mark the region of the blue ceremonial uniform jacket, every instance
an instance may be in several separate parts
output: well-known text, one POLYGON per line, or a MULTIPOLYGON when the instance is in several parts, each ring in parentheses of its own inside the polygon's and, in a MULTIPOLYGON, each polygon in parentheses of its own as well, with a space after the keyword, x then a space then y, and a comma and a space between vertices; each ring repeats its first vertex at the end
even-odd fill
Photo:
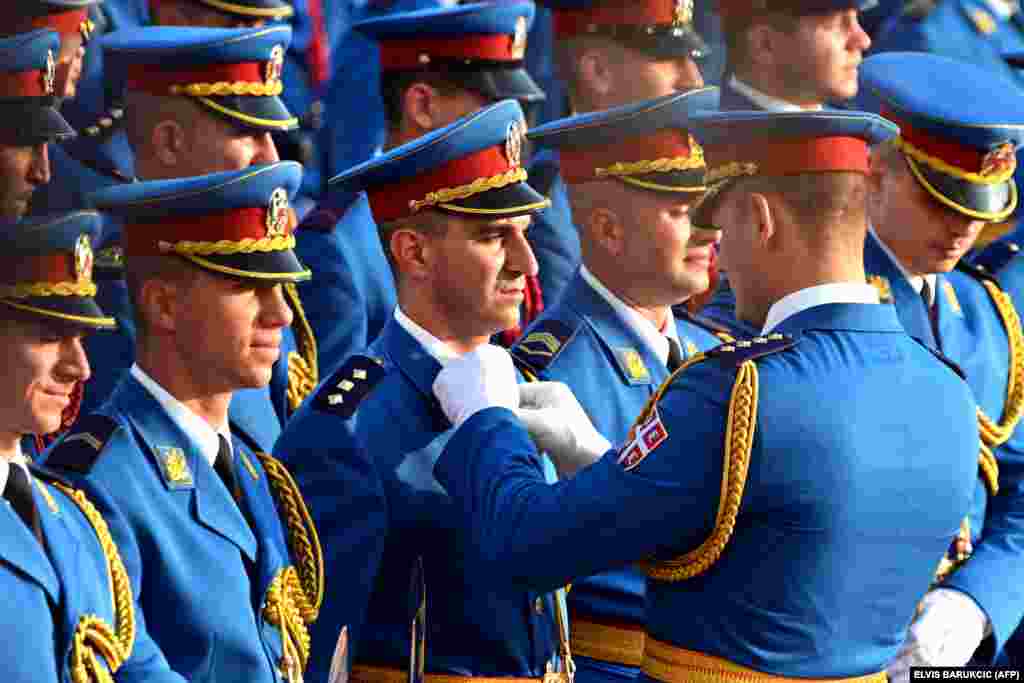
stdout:
POLYGON ((296 232, 296 252, 301 260, 313 273, 312 280, 298 285, 304 308, 317 340, 319 366, 325 375, 332 373, 349 355, 365 348, 377 337, 391 316, 396 303, 394 278, 378 236, 377 229, 365 193, 337 198, 328 198, 305 220, 296 232))
MULTIPOLYGON (((865 245, 865 267, 869 276, 894 303, 902 326, 910 335, 939 350, 963 369, 978 407, 994 420, 1001 420, 1006 407, 1010 374, 1010 345, 1005 325, 985 287, 976 275, 960 270, 936 276, 935 306, 937 320, 937 336, 923 302, 896 264, 884 250, 873 233, 869 233, 865 245)), ((1020 429, 1015 429, 1007 442, 994 450, 999 468, 999 495, 991 497, 982 477, 974 476, 974 492, 969 518, 974 554, 961 568, 944 582, 944 586, 961 590, 971 596, 986 613, 993 626, 994 651, 982 651, 978 657, 991 662, 1003 647, 1024 615, 1024 591, 1020 587, 1020 579, 1024 579, 1024 558, 1018 550, 1024 543, 1024 436, 1020 429)), ((720 288, 707 314, 725 325, 729 319, 732 293, 720 288)))
POLYGON ((535 449, 518 420, 507 410, 492 407, 473 416, 452 437, 434 469, 439 480, 462 508, 462 517, 479 549, 479 567, 493 582, 552 587, 571 579, 654 556, 662 560, 697 551, 676 566, 697 575, 677 581, 660 561, 653 569, 661 579, 648 579, 647 636, 769 673, 793 677, 849 677, 883 670, 898 652, 916 605, 969 504, 977 462, 978 433, 970 391, 954 371, 903 332, 892 306, 827 303, 785 319, 778 331, 795 338, 725 347, 676 375, 651 410, 641 415, 632 440, 567 481, 546 485, 534 470, 535 449), (727 471, 729 498, 720 500, 727 471))
MULTIPOLYGON (((125 629, 115 614, 115 592, 108 560, 96 530, 76 503, 53 483, 65 480, 32 466, 35 483, 33 494, 46 547, 42 546, 10 505, 0 505, 0 527, 4 540, 0 547, 0 581, 6 604, 0 612, 0 629, 5 649, 4 669, 7 680, 23 683, 71 683, 75 632, 86 618, 97 617, 117 633, 125 629)), ((141 621, 137 621, 130 655, 114 676, 116 682, 138 681, 165 683, 184 683, 183 679, 172 671, 150 638, 141 621)), ((130 611, 136 609, 131 591, 116 600, 130 611)), ((103 669, 109 671, 105 658, 97 657, 103 669)))
POLYGON ((560 175, 560 166, 557 152, 543 148, 535 155, 529 171, 530 183, 539 192, 550 198, 551 206, 534 215, 528 235, 528 239, 538 263, 538 275, 545 304, 550 305, 557 301, 563 289, 569 282, 581 262, 579 235, 573 222, 565 184, 560 175))
MULTIPOLYGON (((669 371, 649 346, 577 271, 557 303, 542 314, 511 351, 518 364, 544 381, 562 381, 570 387, 598 431, 615 444, 623 441, 637 416, 657 389, 669 376, 669 371), (552 335, 562 342, 552 355, 551 347, 536 345, 541 335, 552 335), (640 359, 640 367, 629 363, 630 357, 640 359)), ((644 578, 638 570, 629 568, 610 571, 574 583, 568 597, 574 616, 581 614, 640 624, 644 621, 644 578)), ((721 340, 705 326, 687 316, 675 321, 684 360, 719 344, 721 340)), ((586 668, 608 669, 635 676, 638 669, 588 661, 577 655, 580 677, 586 668)))
MULTIPOLYGON (((488 676, 541 676, 555 651, 555 636, 550 600, 542 594, 477 572, 476 549, 467 536, 456 509, 432 475, 433 464, 452 431, 432 392, 432 384, 441 367, 437 361, 392 318, 364 355, 353 356, 326 381, 292 419, 277 445, 277 453, 285 460, 303 489, 323 492, 310 497, 314 519, 325 526, 342 504, 338 494, 346 484, 337 464, 351 462, 360 448, 368 452, 381 476, 387 504, 388 531, 379 571, 366 615, 366 622, 354 644, 356 661, 406 669, 410 651, 410 575, 417 556, 423 558, 426 587, 426 670, 431 672, 488 676)), ((342 553, 349 531, 336 524, 339 535, 323 537, 330 553, 342 553)), ((358 524, 363 514, 357 505, 340 508, 350 524, 358 524)), ((341 623, 332 610, 345 610, 345 604, 327 603, 322 618, 341 623)), ((323 650, 313 658, 329 662, 323 650)), ((534 462, 539 474, 542 467, 540 459, 534 462)))
MULTIPOLYGON (((277 682, 284 652, 278 614, 270 594, 271 582, 280 581, 283 569, 299 563, 289 552, 295 533, 287 529, 274 501, 281 491, 272 485, 266 469, 243 433, 233 427, 234 467, 245 510, 241 510, 213 468, 148 391, 129 374, 100 412, 87 417, 47 454, 46 463, 69 476, 88 493, 107 520, 125 562, 152 637, 175 669, 191 681, 277 682)), ((302 628, 288 620, 291 639, 302 628)))

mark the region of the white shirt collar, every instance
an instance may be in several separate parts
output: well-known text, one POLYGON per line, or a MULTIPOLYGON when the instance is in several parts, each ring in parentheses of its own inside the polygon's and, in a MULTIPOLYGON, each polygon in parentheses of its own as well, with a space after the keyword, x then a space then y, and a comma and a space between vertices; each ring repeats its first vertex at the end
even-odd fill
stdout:
POLYGON ((937 278, 936 274, 927 274, 923 276, 912 276, 904 267, 896 255, 877 234, 874 230, 873 226, 869 226, 870 231, 884 252, 894 264, 915 291, 920 294, 923 288, 924 282, 927 281, 930 288, 931 300, 928 305, 934 305, 936 293, 937 278))
POLYGON ((762 92, 740 80, 734 74, 730 77, 729 86, 765 110, 771 112, 788 112, 821 111, 824 106, 818 105, 809 109, 805 109, 797 105, 762 92))
POLYGON ((233 446, 229 429, 225 424, 217 430, 206 421, 174 397, 137 365, 133 364, 130 370, 131 374, 154 398, 164 409, 172 420, 186 435, 212 467, 219 451, 219 436, 224 436, 233 454, 233 446))
POLYGON ((580 270, 581 276, 615 311, 626 325, 638 335, 655 354, 663 364, 667 363, 669 352, 669 343, 667 338, 671 338, 679 346, 681 353, 684 349, 680 344, 676 327, 673 319, 669 319, 665 332, 660 332, 652 322, 624 302, 607 288, 587 269, 585 265, 581 265, 580 270))
POLYGON ((0 497, 5 492, 7 483, 9 479, 10 466, 21 466, 29 476, 31 482, 32 476, 28 469, 28 459, 22 454, 20 443, 17 444, 17 452, 10 458, 0 458, 0 497))
POLYGON ((459 358, 460 354, 454 351, 450 346, 439 339, 415 322, 404 313, 400 306, 396 306, 394 316, 399 325, 424 347, 429 354, 437 360, 442 367, 451 361, 459 358))
POLYGON ((771 332, 787 319, 803 311, 817 306, 836 303, 879 304, 879 296, 877 290, 870 284, 859 282, 840 282, 814 286, 793 292, 775 303, 769 310, 762 332, 763 335, 771 332))
POLYGON ((985 0, 985 4, 1002 20, 1006 20, 1013 16, 1019 8, 1016 2, 1009 2, 1006 0, 985 0))

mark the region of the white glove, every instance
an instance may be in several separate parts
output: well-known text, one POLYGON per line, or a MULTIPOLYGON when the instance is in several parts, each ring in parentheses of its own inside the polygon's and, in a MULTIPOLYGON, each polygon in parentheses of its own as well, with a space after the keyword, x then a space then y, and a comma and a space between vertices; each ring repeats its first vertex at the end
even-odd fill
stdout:
POLYGON ((519 406, 519 395, 516 372, 511 358, 506 350, 494 345, 486 344, 447 364, 438 375, 433 384, 433 390, 449 420, 457 427, 478 411, 492 407, 502 407, 513 410, 519 406))
POLYGON ((898 656, 886 670, 892 683, 908 682, 910 666, 962 666, 966 665, 983 640, 989 628, 987 615, 970 596, 958 590, 945 588, 937 588, 928 592, 921 601, 916 618, 909 629, 907 638, 898 656))
POLYGON ((612 447, 609 441, 597 432, 584 410, 568 386, 560 382, 539 382, 520 385, 520 408, 516 412, 526 427, 539 450, 546 452, 554 463, 560 477, 570 477, 578 471, 599 459, 612 447))

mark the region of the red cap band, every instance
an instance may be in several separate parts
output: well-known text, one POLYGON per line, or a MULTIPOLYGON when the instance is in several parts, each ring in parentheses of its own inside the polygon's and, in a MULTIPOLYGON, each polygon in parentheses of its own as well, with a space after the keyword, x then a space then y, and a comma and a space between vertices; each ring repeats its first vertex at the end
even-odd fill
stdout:
POLYGON ((865 140, 855 137, 836 136, 819 138, 748 142, 741 145, 705 145, 705 152, 714 170, 730 163, 753 163, 757 165, 757 175, 772 176, 834 171, 857 172, 867 174, 869 170, 869 145, 865 140))
POLYGON ((26 255, 0 257, 0 283, 7 285, 15 285, 25 283, 57 283, 77 280, 74 252, 50 252, 50 253, 26 256, 26 255))
POLYGON ((17 23, 14 33, 20 33, 40 29, 48 29, 53 30, 63 36, 81 33, 83 24, 88 21, 88 10, 84 8, 60 12, 36 15, 29 18, 25 21, 17 23))
POLYGON ((471 184, 477 180, 502 175, 513 168, 503 146, 494 146, 446 163, 427 173, 398 182, 380 186, 367 191, 368 199, 375 219, 379 224, 395 220, 414 214, 409 203, 422 200, 430 193, 471 184))
POLYGON ((949 139, 941 139, 936 137, 930 132, 916 128, 884 107, 881 113, 883 117, 899 126, 900 130, 900 137, 911 145, 931 156, 940 159, 950 165, 967 172, 980 173, 982 169, 984 160, 988 152, 970 146, 966 146, 949 139))
POLYGON ((160 65, 146 64, 133 64, 128 67, 126 85, 128 89, 152 94, 163 95, 169 94, 170 89, 175 86, 182 87, 197 83, 238 82, 263 83, 266 75, 267 63, 253 62, 205 65, 191 70, 160 70, 160 65))
MULTIPOLYGON (((239 242, 246 240, 260 240, 268 237, 268 207, 263 207, 234 209, 184 218, 178 215, 171 219, 128 224, 124 230, 123 245, 126 256, 159 255, 168 253, 169 249, 161 249, 160 244, 174 244, 182 242, 200 242, 209 243, 222 241, 239 242)), ((290 210, 284 234, 291 234, 296 224, 294 212, 290 210)))
POLYGON ((688 157, 693 153, 690 143, 690 136, 686 131, 677 129, 665 129, 656 133, 629 139, 606 145, 576 149, 564 148, 559 150, 560 167, 563 179, 568 183, 581 183, 599 178, 596 173, 597 168, 607 168, 617 163, 630 163, 642 161, 652 161, 663 158, 688 157))
POLYGON ((457 36, 446 38, 427 38, 402 41, 385 41, 380 44, 380 57, 382 69, 386 71, 421 69, 432 59, 483 60, 502 62, 522 61, 523 57, 522 49, 513 35, 500 34, 457 36))
POLYGON ((608 2, 577 10, 556 9, 553 14, 555 37, 568 37, 594 32, 591 27, 610 26, 634 26, 671 25, 675 19, 675 0, 638 0, 632 1, 608 2))
POLYGON ((53 90, 48 91, 45 84, 46 72, 41 70, 31 70, 31 71, 0 73, 0 97, 7 98, 42 97, 53 95, 53 90))

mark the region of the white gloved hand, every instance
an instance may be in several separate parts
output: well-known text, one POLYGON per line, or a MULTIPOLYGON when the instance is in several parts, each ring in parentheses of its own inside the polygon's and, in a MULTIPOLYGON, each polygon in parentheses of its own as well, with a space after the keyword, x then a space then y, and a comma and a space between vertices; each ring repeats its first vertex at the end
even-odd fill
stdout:
POLYGON ((520 385, 520 408, 516 412, 526 427, 539 450, 546 452, 554 463, 560 477, 570 477, 578 471, 599 459, 611 448, 611 444, 594 427, 586 413, 567 385, 559 382, 540 382, 520 385))
POLYGON ((945 588, 937 588, 928 592, 921 601, 917 616, 909 629, 907 638, 898 656, 887 669, 890 680, 895 683, 909 680, 910 666, 963 666, 967 664, 983 640, 988 629, 988 617, 970 596, 958 590, 945 588))
POLYGON ((505 349, 491 344, 486 344, 449 363, 440 371, 433 384, 433 390, 449 420, 457 427, 478 411, 493 407, 503 407, 514 411, 519 405, 519 395, 516 372, 511 357, 505 349))

